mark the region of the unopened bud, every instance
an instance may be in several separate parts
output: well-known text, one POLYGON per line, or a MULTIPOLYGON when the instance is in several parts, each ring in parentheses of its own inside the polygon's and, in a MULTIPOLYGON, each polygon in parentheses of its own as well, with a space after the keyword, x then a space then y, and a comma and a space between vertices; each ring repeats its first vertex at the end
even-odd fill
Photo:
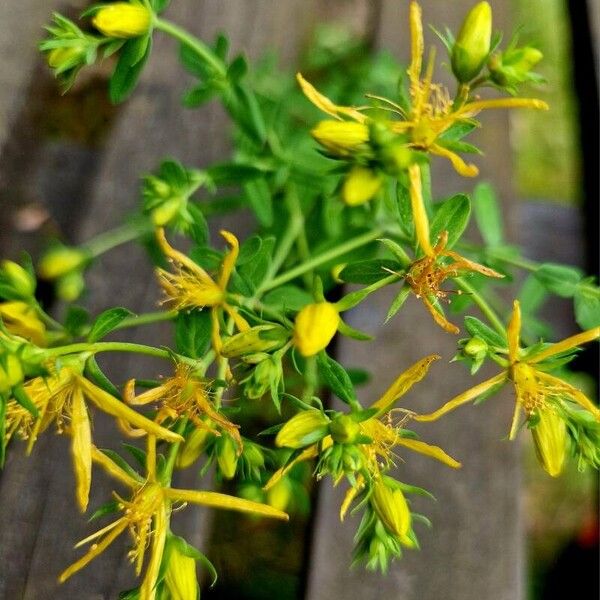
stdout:
POLYGON ((138 37, 145 34, 149 31, 151 24, 151 13, 149 9, 140 4, 134 4, 127 2, 116 2, 116 3, 104 6, 96 13, 93 19, 93 24, 101 33, 107 37, 120 38, 131 38, 138 37))
POLYGON ((79 298, 85 288, 85 281, 83 276, 80 272, 76 271, 67 274, 57 280, 56 291, 58 297, 68 302, 72 302, 79 298))
POLYGON ((8 355, 1 359, 0 360, 0 394, 9 392, 12 388, 22 382, 24 375, 20 360, 15 355, 8 355))
POLYGON ((354 443, 360 432, 360 425, 348 415, 338 415, 331 421, 329 428, 330 433, 334 441, 338 443, 345 444, 354 443))
POLYGON ((166 551, 168 558, 164 579, 165 585, 168 591, 170 600, 198 600, 198 586, 196 570, 196 560, 182 549, 189 548, 182 539, 172 536, 167 542, 166 551))
POLYGON ((326 120, 320 122, 311 132, 314 139, 325 148, 333 154, 340 157, 347 157, 353 154, 369 141, 369 130, 367 126, 361 123, 349 121, 342 121, 326 120))
POLYGON ((287 477, 282 477, 276 484, 269 488, 267 495, 267 503, 274 508, 279 510, 285 512, 288 508, 292 499, 292 488, 291 483, 287 477))
POLYGON ((15 262, 4 259, 0 265, 0 281, 10 288, 10 292, 14 293, 14 298, 27 299, 32 297, 35 291, 36 283, 34 277, 25 269, 15 262))
POLYGON ((488 67, 492 81, 498 85, 504 87, 513 87, 517 84, 532 80, 538 80, 542 77, 531 72, 534 67, 542 60, 543 56, 542 52, 535 48, 531 47, 525 47, 521 48, 515 48, 502 53, 496 53, 492 55, 488 63, 488 67))
POLYGON ((557 477, 562 471, 566 453, 567 434, 566 427, 564 420, 558 415, 556 411, 550 408, 541 408, 537 414, 538 417, 536 425, 531 429, 537 457, 541 465, 550 476, 557 477))
POLYGON ((488 349, 488 346, 486 342, 480 338, 476 337, 473 337, 466 343, 463 349, 464 354, 474 358, 479 357, 487 353, 488 349))
POLYGON ((314 409, 301 411, 284 424, 278 433, 275 440, 276 446, 296 449, 301 448, 314 443, 322 439, 328 434, 330 421, 321 411, 314 409))
POLYGON ((228 358, 237 357, 249 354, 254 354, 260 352, 267 352, 281 348, 288 340, 290 335, 287 329, 279 325, 259 325, 246 330, 226 339, 221 349, 221 354, 228 358))
POLYGON ((180 451, 177 456, 176 463, 177 468, 184 469, 192 465, 204 451, 209 443, 214 437, 213 432, 206 428, 195 428, 192 432, 186 439, 182 446, 180 451))
POLYGON ((342 188, 342 197, 344 202, 350 206, 355 206, 366 203, 376 195, 383 183, 383 176, 378 172, 368 168, 360 166, 353 166, 345 177, 342 188))
POLYGON ((234 441, 230 436, 224 434, 217 440, 216 447, 216 453, 218 466, 222 476, 226 479, 232 479, 235 475, 238 461, 237 448, 234 441))
POLYGON ((38 265, 38 272, 41 278, 49 280, 54 280, 82 267, 89 259, 88 255, 80 249, 63 246, 58 246, 47 251, 42 257, 38 265))
POLYGON ((296 315, 294 330, 294 344, 298 349, 302 355, 306 357, 314 355, 326 348, 336 333, 340 320, 338 311, 334 304, 327 302, 320 302, 307 305, 296 315))
POLYGON ((468 83, 478 75, 484 65, 490 51, 492 28, 492 11, 489 2, 480 2, 469 11, 464 21, 452 50, 451 60, 453 73, 461 83, 468 83))
POLYGON ((411 526, 411 513, 404 495, 400 489, 388 486, 384 479, 378 478, 373 485, 373 491, 371 497, 371 503, 377 515, 388 531, 406 545, 414 545, 408 536, 411 526))

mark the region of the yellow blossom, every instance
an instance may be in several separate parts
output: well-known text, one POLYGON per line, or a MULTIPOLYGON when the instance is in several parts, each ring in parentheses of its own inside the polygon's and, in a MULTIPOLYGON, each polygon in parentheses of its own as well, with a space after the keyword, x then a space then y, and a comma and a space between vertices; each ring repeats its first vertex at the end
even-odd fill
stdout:
POLYGON ((10 301, 0 303, 0 318, 8 331, 14 335, 21 337, 30 341, 36 345, 42 347, 46 345, 46 327, 39 317, 36 309, 29 304, 21 301, 10 301))
POLYGON ((589 412, 600 422, 600 410, 584 393, 561 379, 546 372, 544 361, 589 342, 600 338, 600 326, 549 345, 537 351, 526 353, 520 346, 521 314, 519 301, 515 300, 512 315, 507 329, 508 351, 508 365, 500 373, 453 398, 433 413, 414 416, 415 420, 427 422, 434 421, 463 404, 475 400, 483 394, 510 381, 513 385, 516 401, 509 436, 511 440, 515 438, 518 430, 520 414, 522 410, 528 419, 538 415, 542 429, 536 434, 538 438, 537 443, 542 449, 542 465, 551 475, 556 476, 562 466, 559 448, 563 445, 563 435, 557 427, 555 420, 555 408, 566 402, 574 402, 589 412), (550 443, 555 447, 550 450, 550 443))
POLYGON ((383 185, 384 179, 382 174, 368 168, 360 166, 354 166, 347 174, 344 180, 342 188, 342 200, 349 206, 356 206, 366 203, 374 197, 383 185))
POLYGON ((71 452, 76 479, 76 495, 79 506, 82 512, 87 509, 91 479, 91 425, 86 402, 90 402, 104 412, 133 426, 171 442, 180 441, 181 436, 162 427, 137 413, 115 398, 83 377, 73 368, 65 366, 60 369, 50 368, 50 374, 46 377, 37 377, 23 384, 25 392, 39 413, 37 418, 14 399, 9 400, 6 410, 6 434, 8 440, 15 434, 28 441, 27 454, 30 454, 39 434, 43 432, 54 422, 59 433, 67 433, 71 438, 71 452))
POLYGON ((129 38, 138 37, 145 34, 149 31, 151 25, 152 15, 151 11, 142 4, 126 2, 115 2, 115 3, 104 6, 96 13, 92 21, 95 28, 99 30, 102 34, 108 37, 121 38, 129 38))
POLYGON ((458 276, 465 273, 478 273, 489 277, 500 278, 504 276, 491 269, 474 262, 447 248, 448 234, 445 230, 440 236, 436 245, 425 257, 413 262, 404 278, 418 299, 421 299, 437 324, 449 333, 458 333, 459 329, 447 320, 441 312, 436 309, 434 302, 445 299, 449 292, 442 290, 441 286, 446 279, 458 276), (450 259, 448 263, 445 259, 450 259))
POLYGON ((318 302, 306 306, 302 308, 296 317, 294 328, 294 344, 303 356, 307 357, 315 355, 327 347, 337 331, 340 320, 339 312, 333 303, 325 302, 318 302))
POLYGON ((58 581, 62 583, 83 568, 110 546, 122 532, 129 530, 133 544, 128 556, 135 567, 136 573, 139 577, 146 562, 145 574, 140 589, 140 600, 156 600, 156 586, 167 535, 169 514, 178 507, 188 503, 236 511, 284 520, 288 519, 287 514, 270 506, 215 492, 177 489, 163 485, 157 475, 156 439, 152 434, 148 439, 145 477, 135 476, 124 470, 107 456, 96 448, 92 447, 92 460, 130 490, 128 500, 114 493, 122 515, 115 521, 79 542, 76 547, 93 542, 86 554, 61 573, 58 581), (147 549, 150 556, 145 560, 147 549))
POLYGON ((220 333, 220 314, 223 310, 232 318, 236 326, 241 332, 250 328, 247 322, 239 313, 237 309, 229 304, 227 300, 227 287, 235 266, 239 251, 239 243, 237 239, 232 233, 222 230, 221 234, 230 247, 222 262, 219 276, 215 281, 203 268, 184 254, 171 247, 165 237, 164 231, 161 227, 156 233, 159 245, 170 262, 174 264, 177 272, 171 273, 162 269, 156 269, 159 283, 166 294, 178 310, 194 308, 210 308, 212 324, 212 344, 215 351, 219 354, 222 344, 220 333))

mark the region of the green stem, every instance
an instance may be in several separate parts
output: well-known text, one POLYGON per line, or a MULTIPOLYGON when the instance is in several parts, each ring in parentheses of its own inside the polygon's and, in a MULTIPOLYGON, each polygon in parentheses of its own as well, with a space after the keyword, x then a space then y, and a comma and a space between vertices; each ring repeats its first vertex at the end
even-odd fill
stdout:
MULTIPOLYGON (((170 445, 169 449, 162 474, 162 476, 167 478, 167 485, 170 485, 175 464, 181 446, 181 442, 176 442, 170 445)), ((188 420, 185 416, 184 418, 180 419, 174 432, 182 436, 188 421, 188 420)))
POLYGON ((176 39, 194 51, 203 60, 220 76, 226 77, 227 71, 225 64, 217 57, 210 47, 205 44, 200 40, 175 24, 169 21, 157 18, 154 24, 156 29, 160 30, 170 36, 176 39))
POLYGON ((456 277, 454 280, 460 289, 471 296, 473 302, 477 305, 494 329, 503 336, 507 333, 503 323, 494 310, 480 293, 462 278, 456 277))
POLYGON ((152 224, 147 221, 139 222, 133 223, 129 223, 103 233, 83 244, 83 248, 87 250, 92 257, 96 257, 120 245, 137 239, 141 236, 154 230, 152 224))
POLYGON ((319 266, 349 252, 374 241, 384 234, 384 230, 376 229, 351 239, 329 250, 298 265, 290 270, 271 280, 266 282, 261 286, 257 295, 278 287, 319 266))
POLYGON ((179 311, 172 310, 170 311, 160 311, 152 312, 126 318, 117 325, 113 330, 118 330, 166 321, 170 321, 177 317, 179 311))

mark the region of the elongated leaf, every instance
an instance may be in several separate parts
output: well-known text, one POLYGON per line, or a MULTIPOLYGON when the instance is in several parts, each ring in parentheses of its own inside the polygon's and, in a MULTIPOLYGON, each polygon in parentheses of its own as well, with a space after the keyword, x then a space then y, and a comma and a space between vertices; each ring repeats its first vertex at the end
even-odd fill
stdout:
POLYGON ((358 406, 358 401, 350 377, 342 365, 329 356, 323 350, 317 357, 317 363, 319 368, 319 372, 324 382, 331 390, 337 396, 343 401, 351 406, 358 406))
POLYGON ((431 224, 431 239, 434 244, 438 236, 444 231, 448 231, 448 241, 447 248, 450 248, 459 240, 467 225, 470 217, 471 205, 469 198, 463 194, 457 194, 437 206, 435 214, 431 224))
POLYGON ((124 319, 131 316, 135 316, 132 312, 125 308, 121 307, 116 307, 105 311, 98 316, 94 322, 88 337, 88 341, 92 343, 101 339, 116 328, 124 319))
POLYGON ((374 259, 355 262, 348 265, 342 270, 339 276, 344 282, 369 285, 390 276, 390 271, 394 272, 401 271, 403 267, 399 262, 388 259, 374 259))
POLYGON ((120 51, 119 58, 109 84, 109 94, 111 101, 115 104, 123 102, 134 90, 147 60, 151 52, 152 44, 152 37, 149 35, 126 41, 120 51))
POLYGON ((482 339, 491 346, 501 348, 506 347, 507 343, 506 339, 498 333, 476 318, 471 316, 465 316, 465 327, 471 336, 476 336, 482 339))
POLYGON ((206 310, 194 310, 186 313, 180 312, 175 321, 175 338, 176 348, 178 352, 192 358, 198 358, 203 357, 210 343, 211 327, 210 311, 206 310))
POLYGON ((559 296, 568 298, 574 296, 578 288, 578 285, 582 279, 582 274, 580 270, 573 267, 551 263, 545 263, 535 272, 535 276, 545 287, 549 291, 559 296))
POLYGON ((494 191, 492 187, 489 183, 480 183, 475 188, 473 198, 473 207, 475 218, 480 232, 487 246, 494 247, 504 244, 504 227, 500 208, 494 191))
POLYGON ((264 178, 250 180, 243 186, 246 197, 260 224, 266 227, 270 227, 273 222, 273 202, 271 192, 268 183, 264 178))

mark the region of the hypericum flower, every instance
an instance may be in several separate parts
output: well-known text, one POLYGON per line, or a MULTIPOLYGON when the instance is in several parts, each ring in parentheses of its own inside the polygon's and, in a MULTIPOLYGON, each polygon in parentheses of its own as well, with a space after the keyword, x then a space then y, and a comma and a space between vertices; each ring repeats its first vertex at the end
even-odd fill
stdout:
POLYGON ((76 495, 79 506, 83 513, 87 508, 91 479, 92 446, 90 421, 86 401, 91 403, 104 412, 167 441, 174 442, 182 440, 181 436, 162 427, 139 414, 85 378, 74 367, 64 366, 59 369, 49 367, 50 374, 46 377, 36 377, 24 384, 25 392, 37 410, 39 417, 35 416, 14 399, 9 400, 6 409, 6 433, 8 440, 15 434, 28 441, 27 454, 30 454, 38 436, 54 422, 59 433, 68 433, 71 438, 71 451, 76 479, 76 495))
POLYGON ((29 304, 21 301, 0 302, 0 318, 8 331, 12 334, 21 337, 30 341, 34 344, 42 347, 46 345, 46 325, 41 321, 35 308, 29 304))
POLYGON ((131 38, 138 37, 147 33, 151 27, 152 19, 152 13, 146 6, 133 0, 132 2, 117 2, 104 6, 97 11, 92 21, 94 27, 100 31, 104 36, 115 38, 131 38))
POLYGON ((171 273, 162 269, 156 269, 159 283, 170 300, 174 302, 176 309, 204 308, 209 307, 211 311, 212 329, 211 339, 214 350, 219 354, 222 344, 220 333, 220 311, 224 310, 233 320, 237 328, 242 332, 251 328, 246 321, 239 313, 237 309, 229 304, 227 300, 227 287, 235 266, 239 251, 239 243, 236 237, 230 232, 221 229, 220 233, 230 247, 222 262, 219 276, 216 281, 199 265, 184 254, 172 248, 166 240, 164 229, 158 228, 156 234, 158 243, 170 262, 175 265, 177 272, 171 273))
POLYGON ((412 263, 405 277, 406 281, 416 296, 421 299, 437 324, 449 333, 459 333, 459 328, 449 322, 439 310, 434 306, 434 302, 446 298, 449 292, 442 290, 441 286, 446 279, 472 272, 479 273, 488 277, 502 278, 503 276, 492 269, 474 262, 451 250, 447 250, 448 234, 446 230, 440 235, 436 246, 431 249, 431 253, 412 263), (445 262, 445 258, 450 260, 445 262))
MULTIPOLYGON (((379 399, 369 407, 377 411, 369 418, 358 423, 360 434, 369 438, 371 442, 356 444, 364 458, 365 475, 357 477, 357 484, 352 488, 343 504, 340 515, 342 519, 350 503, 364 484, 364 476, 377 476, 382 468, 391 466, 394 461, 394 448, 404 447, 438 460, 453 468, 459 468, 461 464, 448 455, 440 448, 415 439, 403 436, 402 425, 411 416, 408 411, 403 411, 403 418, 400 424, 393 424, 393 405, 417 383, 425 377, 431 364, 440 357, 436 355, 429 355, 413 365, 399 376, 379 399)), ((298 449, 306 447, 286 465, 275 472, 264 488, 268 490, 290 471, 297 463, 314 458, 334 444, 334 435, 338 436, 334 422, 330 424, 329 434, 323 429, 327 424, 325 417, 318 420, 316 416, 304 417, 306 413, 322 413, 315 411, 302 411, 290 420, 279 433, 277 445, 298 449), (311 420, 310 428, 291 427, 296 424, 294 418, 311 420), (302 429, 303 435, 293 435, 296 429, 302 429)))
POLYGON ((324 302, 318 302, 307 305, 300 310, 295 319, 294 332, 294 344, 303 356, 308 357, 317 354, 328 346, 337 331, 340 321, 339 312, 334 303, 324 302))
POLYGON ((267 505, 216 492, 176 489, 163 484, 160 473, 157 473, 156 438, 152 434, 148 438, 145 477, 132 474, 123 469, 97 448, 92 447, 92 458, 94 462, 131 490, 128 500, 114 493, 122 515, 115 521, 79 542, 76 547, 93 542, 87 553, 63 572, 59 577, 59 582, 63 582, 83 568, 112 544, 120 534, 126 530, 130 532, 133 544, 128 556, 135 565, 136 575, 140 575, 144 566, 146 551, 149 547, 149 557, 146 563, 144 579, 140 587, 140 600, 153 600, 156 596, 156 585, 162 560, 168 529, 168 516, 175 509, 188 503, 236 511, 284 520, 288 520, 288 515, 267 505))
POLYGON ((561 406, 571 402, 576 403, 600 421, 600 409, 581 391, 559 378, 548 373, 554 366, 546 360, 576 349, 580 345, 600 338, 600 326, 578 334, 559 342, 528 350, 520 347, 521 314, 519 301, 515 300, 511 319, 507 328, 508 358, 506 367, 502 372, 462 393, 449 401, 433 413, 413 416, 416 421, 434 421, 463 404, 476 399, 486 392, 499 387, 509 381, 513 384, 516 402, 509 437, 513 441, 518 431, 521 411, 525 412, 532 428, 536 428, 536 414, 543 428, 538 432, 536 444, 543 454, 542 466, 553 476, 557 476, 563 463, 556 449, 550 449, 550 445, 562 445, 563 436, 556 426, 555 415, 561 415, 561 406))

